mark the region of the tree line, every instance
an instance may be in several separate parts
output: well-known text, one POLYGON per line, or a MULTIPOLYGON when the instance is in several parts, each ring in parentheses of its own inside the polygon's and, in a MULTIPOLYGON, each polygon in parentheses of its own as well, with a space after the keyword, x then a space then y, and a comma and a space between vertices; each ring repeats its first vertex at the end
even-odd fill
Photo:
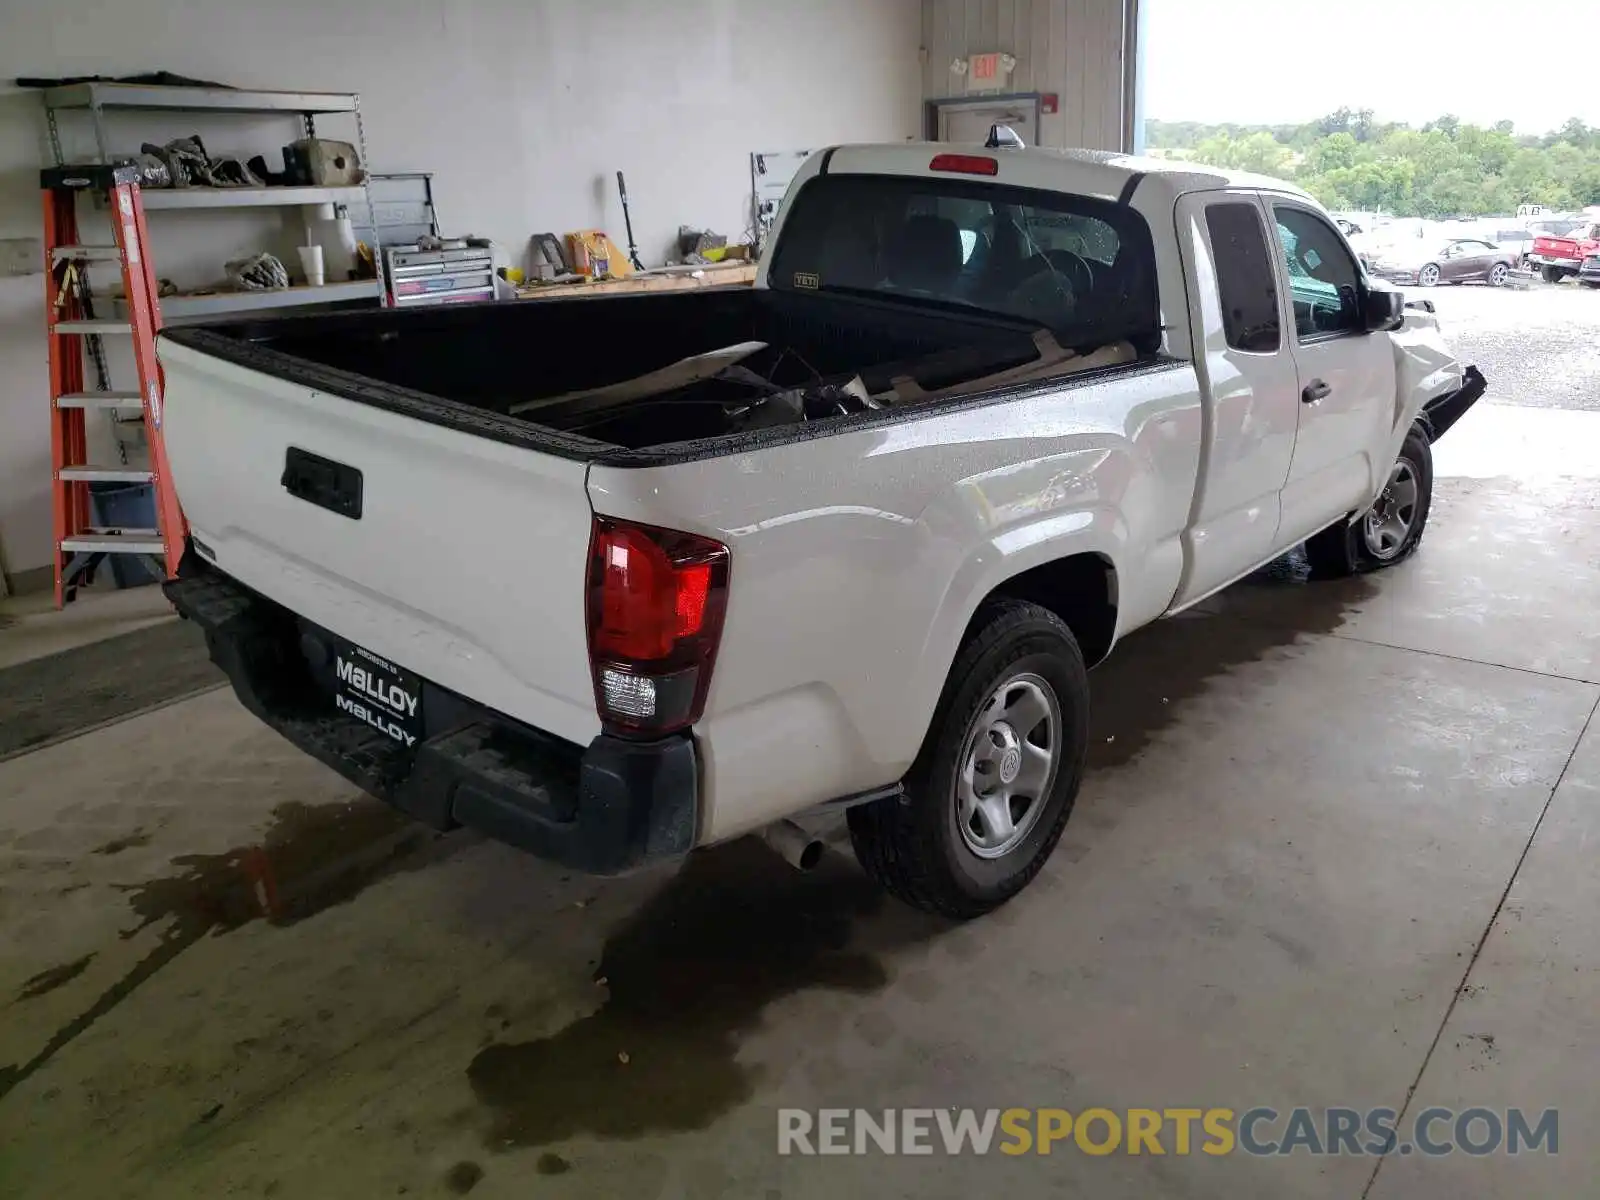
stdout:
POLYGON ((1145 143, 1151 152, 1230 169, 1252 171, 1296 182, 1331 209, 1377 211, 1403 216, 1442 218, 1514 213, 1520 204, 1540 204, 1557 211, 1572 211, 1600 203, 1600 129, 1575 118, 1544 136, 1517 135, 1508 119, 1486 129, 1446 115, 1416 128, 1404 123, 1379 123, 1371 110, 1342 108, 1315 121, 1297 125, 1246 125, 1148 120, 1145 143))

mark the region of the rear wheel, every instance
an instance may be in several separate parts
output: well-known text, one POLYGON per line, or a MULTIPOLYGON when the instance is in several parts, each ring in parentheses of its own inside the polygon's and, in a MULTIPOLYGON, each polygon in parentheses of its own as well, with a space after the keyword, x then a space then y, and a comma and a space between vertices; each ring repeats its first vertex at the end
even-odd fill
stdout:
POLYGON ((1488 284, 1497 287, 1504 285, 1509 274, 1509 266, 1504 263, 1496 263, 1491 267, 1487 277, 1488 284))
POLYGON ((1073 633, 1058 616, 1037 605, 1013 599, 996 599, 981 607, 951 670, 922 749, 905 779, 905 795, 849 809, 848 820, 854 850, 864 869, 901 900, 928 911, 965 920, 1001 906, 1031 881, 1051 854, 1069 816, 1081 780, 1087 748, 1088 683, 1084 661, 1073 633))
POLYGON ((1417 279, 1419 286, 1426 287, 1433 287, 1439 283, 1441 272, 1437 264, 1429 263, 1419 269, 1417 279))
POLYGON ((1541 269, 1541 276, 1545 283, 1556 284, 1560 283, 1563 278, 1565 273, 1558 268, 1549 266, 1546 266, 1541 269))
POLYGON ((1342 519, 1306 541, 1306 556, 1314 574, 1324 578, 1340 577, 1391 566, 1410 556, 1420 544, 1431 506, 1432 470, 1431 447, 1423 431, 1413 426, 1383 488, 1373 506, 1354 523, 1342 519))

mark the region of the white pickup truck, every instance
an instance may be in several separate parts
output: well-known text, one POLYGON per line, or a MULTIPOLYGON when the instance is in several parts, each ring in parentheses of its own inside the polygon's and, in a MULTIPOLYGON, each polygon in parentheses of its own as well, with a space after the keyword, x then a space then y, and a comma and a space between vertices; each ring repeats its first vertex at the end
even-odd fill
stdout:
POLYGON ((1193 604, 1301 542, 1323 574, 1398 563, 1416 547, 1430 508, 1431 444, 1483 393, 1483 378, 1446 351, 1431 311, 1368 279, 1323 209, 1284 183, 1102 153, 899 143, 820 151, 797 175, 753 288, 326 315, 164 332, 165 440, 193 546, 168 594, 205 632, 244 704, 294 743, 397 807, 442 829, 463 824, 563 864, 610 874, 822 810, 843 808, 860 862, 892 892, 918 906, 964 918, 1003 904, 1039 871, 1067 821, 1085 764, 1089 668, 1125 633, 1193 604))

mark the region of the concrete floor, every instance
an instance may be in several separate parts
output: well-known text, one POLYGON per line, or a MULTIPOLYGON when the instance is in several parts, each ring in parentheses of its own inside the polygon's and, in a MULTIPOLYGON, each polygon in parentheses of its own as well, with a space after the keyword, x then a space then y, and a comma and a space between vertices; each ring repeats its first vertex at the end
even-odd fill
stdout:
POLYGON ((139 630, 172 617, 171 609, 158 588, 146 587, 120 591, 86 591, 83 603, 72 604, 59 612, 53 608, 53 594, 38 592, 0 599, 0 669, 103 639, 139 630))
MULTIPOLYGON (((404 824, 256 724, 225 691, 205 694, 0 765, 0 1093, 0 1196, 191 1196, 758 1197, 1089 1195, 1097 1197, 1579 1197, 1600 1173, 1592 1068, 1600 1042, 1600 882, 1592 863, 1600 832, 1600 638, 1592 619, 1600 560, 1600 413, 1481 405, 1438 447, 1436 506, 1422 553, 1396 572, 1338 584, 1308 584, 1279 568, 1127 640, 1097 673, 1092 769, 1061 847, 1031 890, 992 918, 956 928, 884 902, 843 855, 800 877, 748 842, 695 857, 684 870, 595 883, 463 834, 441 838, 404 824), (1429 1105, 1561 1109, 1560 1155, 1371 1159, 1111 1156, 779 1158, 777 1107, 1396 1107, 1415 1112, 1429 1105)), ((21 622, 0 633, 0 655, 39 635, 21 622)))

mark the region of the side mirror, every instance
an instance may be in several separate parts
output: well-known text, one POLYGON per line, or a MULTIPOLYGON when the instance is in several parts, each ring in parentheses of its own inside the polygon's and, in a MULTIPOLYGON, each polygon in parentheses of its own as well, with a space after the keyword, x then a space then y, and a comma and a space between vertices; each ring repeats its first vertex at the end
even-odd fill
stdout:
POLYGON ((1370 283, 1363 288, 1361 298, 1364 329, 1368 332, 1391 331, 1400 327, 1404 320, 1404 295, 1401 291, 1375 286, 1370 283))

